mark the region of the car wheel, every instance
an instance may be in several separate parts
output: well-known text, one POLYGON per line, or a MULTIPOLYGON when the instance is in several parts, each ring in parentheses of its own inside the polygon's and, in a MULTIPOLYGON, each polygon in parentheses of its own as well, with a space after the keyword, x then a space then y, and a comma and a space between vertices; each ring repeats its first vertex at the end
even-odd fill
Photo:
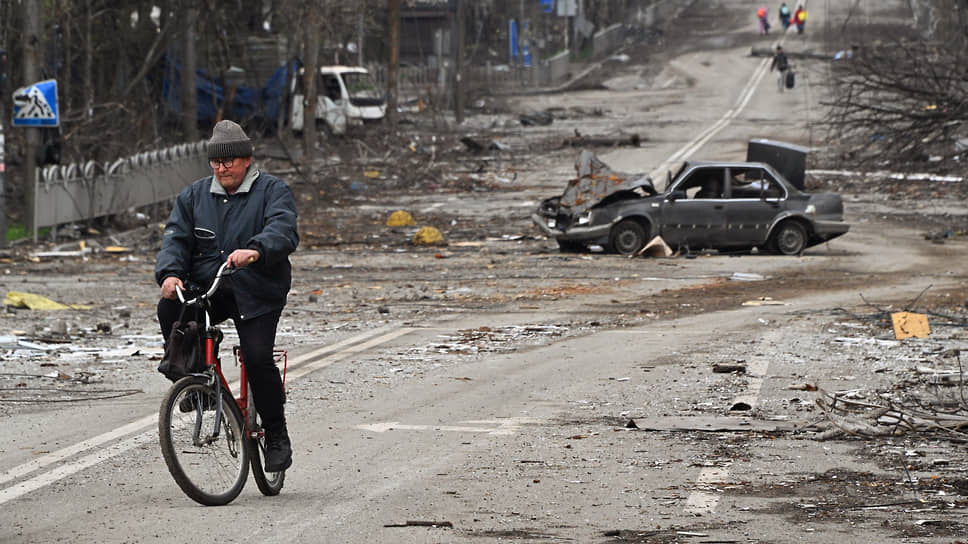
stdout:
POLYGON ((778 226, 773 235, 772 242, 772 247, 776 253, 784 255, 798 255, 805 249, 807 240, 806 231, 803 225, 796 221, 786 221, 778 226))
POLYGON ((565 253, 577 253, 585 251, 585 246, 581 243, 572 241, 564 240, 557 240, 558 245, 560 252, 565 253))
POLYGON ((644 228, 637 221, 627 219, 622 221, 612 228, 609 239, 610 248, 617 253, 624 255, 634 255, 646 244, 644 228))

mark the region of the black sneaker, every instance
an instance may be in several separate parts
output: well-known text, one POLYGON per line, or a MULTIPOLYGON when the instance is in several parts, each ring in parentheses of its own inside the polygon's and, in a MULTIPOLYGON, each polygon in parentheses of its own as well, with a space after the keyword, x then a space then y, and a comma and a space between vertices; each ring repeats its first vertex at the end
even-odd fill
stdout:
POLYGON ((284 426, 281 431, 275 432, 266 431, 265 472, 280 472, 289 468, 292 463, 292 452, 291 445, 286 428, 284 426))
MULTIPOLYGON (((179 403, 179 409, 182 413, 186 413, 194 411, 197 405, 197 395, 193 395, 183 398, 179 403)), ((212 411, 215 407, 215 399, 208 395, 205 395, 203 402, 203 411, 212 411)))

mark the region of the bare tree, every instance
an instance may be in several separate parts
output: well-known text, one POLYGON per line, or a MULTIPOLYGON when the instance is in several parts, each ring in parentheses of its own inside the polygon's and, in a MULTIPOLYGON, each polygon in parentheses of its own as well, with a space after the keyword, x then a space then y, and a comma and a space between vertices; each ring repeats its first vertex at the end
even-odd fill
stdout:
POLYGON ((825 124, 852 164, 882 167, 890 165, 898 169, 910 168, 942 170, 951 168, 956 149, 954 141, 968 135, 968 50, 965 45, 968 29, 959 17, 968 6, 968 0, 936 0, 913 4, 918 28, 867 29, 878 37, 887 35, 895 37, 886 41, 870 39, 868 44, 852 48, 849 55, 833 64, 833 97, 824 103, 830 107, 825 124))

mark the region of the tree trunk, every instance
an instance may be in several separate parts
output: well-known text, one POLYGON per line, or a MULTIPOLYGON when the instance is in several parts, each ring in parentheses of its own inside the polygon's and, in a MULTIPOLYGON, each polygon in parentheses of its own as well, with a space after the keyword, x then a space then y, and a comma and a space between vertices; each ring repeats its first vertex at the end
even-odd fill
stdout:
POLYGON ((181 86, 182 126, 185 141, 194 142, 199 140, 199 136, 197 119, 198 113, 196 82, 196 75, 197 63, 195 42, 196 42, 195 22, 197 18, 198 10, 194 1, 190 0, 182 7, 183 53, 181 76, 181 86))
POLYGON ((303 29, 304 37, 304 90, 303 147, 303 164, 310 164, 314 159, 317 139, 316 122, 316 115, 318 95, 317 83, 319 79, 318 72, 318 62, 320 43, 320 34, 321 30, 318 18, 318 11, 310 7, 304 21, 303 29))
POLYGON ((93 32, 93 21, 92 4, 93 0, 85 0, 84 26, 84 53, 83 76, 83 92, 84 94, 83 105, 85 116, 89 119, 93 117, 94 95, 94 82, 93 71, 95 50, 93 32))
POLYGON ((388 52, 386 86, 387 97, 386 118, 390 132, 395 129, 397 120, 397 83, 399 59, 400 8, 400 0, 388 0, 388 8, 387 31, 388 41, 387 48, 388 52))

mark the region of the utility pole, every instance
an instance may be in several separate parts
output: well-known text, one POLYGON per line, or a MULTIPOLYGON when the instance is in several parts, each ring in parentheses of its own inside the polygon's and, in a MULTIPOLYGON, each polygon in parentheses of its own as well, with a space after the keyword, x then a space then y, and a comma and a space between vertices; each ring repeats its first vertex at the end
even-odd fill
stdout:
MULTIPOLYGON (((32 84, 38 81, 41 50, 40 0, 26 0, 23 5, 25 10, 24 57, 24 84, 32 84)), ((36 158, 40 135, 39 129, 32 127, 23 127, 26 131, 24 158, 24 225, 28 232, 33 232, 35 242, 37 237, 37 229, 35 224, 36 188, 35 180, 37 167, 36 158)))
POLYGON ((397 73, 399 62, 400 5, 400 0, 388 0, 388 44, 387 73, 386 84, 387 100, 386 119, 391 131, 395 128, 397 117, 397 73))

